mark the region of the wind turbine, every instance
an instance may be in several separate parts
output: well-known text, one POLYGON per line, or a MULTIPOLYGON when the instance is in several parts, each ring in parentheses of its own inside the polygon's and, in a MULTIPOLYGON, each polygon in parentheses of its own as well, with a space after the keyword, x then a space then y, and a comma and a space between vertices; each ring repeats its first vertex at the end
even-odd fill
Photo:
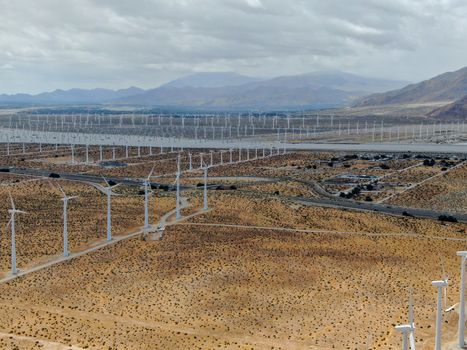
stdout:
POLYGON ((191 171, 193 170, 192 161, 192 154, 190 153, 188 153, 189 161, 189 170, 191 171))
POLYGON ((11 217, 9 222, 7 226, 10 225, 11 231, 11 269, 12 275, 16 275, 18 271, 17 272, 16 250, 16 246, 15 225, 15 216, 17 213, 20 214, 26 214, 26 212, 16 209, 11 193, 9 191, 9 195, 11 203, 12 208, 8 210, 9 213, 11 217))
POLYGON ((458 345, 460 349, 464 348, 465 344, 465 286, 465 268, 467 255, 467 251, 457 251, 457 255, 461 257, 461 276, 460 295, 459 312, 458 335, 458 345))
POLYGON ((180 165, 180 155, 178 155, 177 159, 177 163, 176 182, 176 219, 180 219, 181 218, 180 207, 180 178, 181 174, 180 165))
POLYGON ((438 291, 437 296, 437 307, 436 322, 435 345, 435 350, 441 350, 441 342, 442 310, 442 306, 443 288, 447 287, 448 285, 448 281, 446 280, 438 280, 436 281, 432 281, 432 286, 436 287, 438 291))
POLYGON ((63 254, 64 258, 69 256, 68 245, 68 235, 67 214, 67 210, 68 202, 69 200, 77 198, 77 196, 67 196, 60 185, 58 185, 59 190, 60 190, 63 195, 62 199, 63 203, 63 254))
POLYGON ((402 333, 403 338, 403 342, 402 349, 404 350, 408 350, 409 348, 409 335, 412 331, 412 327, 410 325, 406 324, 405 325, 401 325, 395 326, 396 331, 402 333))
POLYGON ((71 164, 73 164, 74 166, 75 162, 75 151, 73 143, 71 146, 71 164))
POLYGON ((208 206, 207 188, 207 184, 208 172, 209 167, 206 163, 204 169, 204 178, 203 201, 203 210, 207 211, 209 209, 208 206))
POLYGON ((107 186, 108 187, 105 187, 98 185, 96 187, 107 196, 107 241, 111 241, 112 239, 112 235, 111 216, 111 196, 114 195, 118 195, 112 191, 115 187, 119 186, 121 184, 118 184, 111 186, 108 182, 104 177, 102 177, 105 182, 107 186))
POLYGON ((414 315, 413 300, 412 289, 410 289, 409 302, 409 325, 411 328, 409 335, 409 341, 410 349, 412 350, 416 350, 415 339, 415 328, 414 315))
MULTIPOLYGON (((440 254, 441 268, 442 272, 442 276, 443 280, 447 282, 448 281, 448 277, 445 271, 444 261, 442 256, 440 254)), ((444 309, 447 309, 447 304, 448 300, 447 299, 448 288, 446 285, 446 288, 444 290, 444 309)))
POLYGON ((149 229, 149 199, 150 183, 150 179, 154 171, 156 164, 154 164, 154 165, 145 181, 144 182, 145 199, 144 216, 145 214, 144 221, 144 229, 149 229))

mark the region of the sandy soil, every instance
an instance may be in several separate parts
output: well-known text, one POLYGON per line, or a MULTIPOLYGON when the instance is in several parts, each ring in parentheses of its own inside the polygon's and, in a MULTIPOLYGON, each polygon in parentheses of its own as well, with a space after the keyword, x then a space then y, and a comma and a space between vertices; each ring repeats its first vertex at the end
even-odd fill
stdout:
MULTIPOLYGON (((449 304, 457 300, 457 278, 458 262, 454 252, 466 246, 464 241, 429 239, 435 235, 462 239, 466 227, 459 224, 445 225, 425 220, 388 217, 371 213, 357 213, 328 209, 294 207, 276 200, 266 202, 246 196, 215 192, 211 197, 212 211, 191 221, 299 228, 337 231, 342 233, 308 233, 277 230, 179 225, 168 228, 164 240, 146 242, 136 239, 117 244, 67 263, 44 270, 0 286, 1 332, 40 339, 51 342, 95 349, 185 349, 189 348, 262 349, 363 349, 370 333, 372 348, 395 349, 400 347, 399 335, 393 333, 393 324, 406 321, 406 302, 410 285, 414 290, 419 340, 430 344, 434 319, 435 293, 429 282, 441 276, 439 255, 444 257, 447 272, 452 278, 453 287, 449 291, 449 304), (381 236, 364 235, 351 233, 377 233, 381 236)), ((447 316, 448 327, 454 327, 456 316, 447 316)))

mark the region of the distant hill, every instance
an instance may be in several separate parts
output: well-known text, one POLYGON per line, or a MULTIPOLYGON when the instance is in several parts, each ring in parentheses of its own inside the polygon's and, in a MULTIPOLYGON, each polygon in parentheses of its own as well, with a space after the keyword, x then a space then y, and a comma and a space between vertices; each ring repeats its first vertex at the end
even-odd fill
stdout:
POLYGON ((400 89, 371 95, 358 100, 353 105, 353 107, 382 106, 386 105, 409 104, 436 102, 446 101, 448 103, 462 98, 467 92, 467 66, 457 71, 445 73, 417 84, 412 84, 400 89))
POLYGON ((467 95, 461 99, 455 102, 434 110, 429 114, 429 116, 442 119, 467 119, 467 95))
POLYGON ((173 83, 166 84, 158 88, 149 90, 142 94, 115 100, 114 103, 136 105, 174 107, 187 107, 203 109, 222 109, 226 110, 253 109, 271 110, 276 109, 299 109, 345 106, 355 99, 373 92, 382 91, 392 88, 404 86, 403 82, 361 77, 356 75, 340 72, 319 72, 293 76, 285 76, 264 80, 254 81, 238 85, 230 83, 229 85, 212 87, 214 81, 207 79, 209 83, 203 78, 204 87, 196 86, 199 77, 178 80, 173 83))
POLYGON ((291 76, 285 76, 267 79, 261 79, 233 73, 199 73, 178 79, 154 89, 144 90, 134 87, 122 90, 97 89, 87 90, 82 89, 60 90, 33 95, 22 94, 12 95, 0 95, 0 104, 55 105, 80 104, 99 104, 145 106, 173 108, 213 110, 245 110, 249 109, 272 110, 292 110, 339 107, 348 105, 357 98, 373 93, 401 87, 407 84, 403 82, 363 77, 338 71, 320 72, 291 76))
POLYGON ((131 88, 118 90, 102 89, 93 89, 89 90, 81 89, 57 90, 50 92, 41 93, 36 95, 22 94, 9 95, 3 94, 0 95, 0 103, 9 104, 38 104, 51 105, 74 104, 101 104, 116 99, 139 94, 144 93, 144 90, 136 87, 129 87, 131 88))
POLYGON ((379 92, 401 87, 407 84, 406 82, 364 77, 340 71, 323 71, 291 76, 284 76, 271 79, 266 81, 258 82, 256 86, 268 86, 292 88, 303 87, 325 88, 357 93, 358 94, 363 94, 368 91, 379 92))
POLYGON ((168 83, 161 86, 161 88, 185 88, 189 87, 198 88, 214 88, 230 86, 237 86, 253 82, 260 81, 261 79, 246 76, 231 72, 210 72, 206 73, 198 73, 194 74, 174 80, 168 83))

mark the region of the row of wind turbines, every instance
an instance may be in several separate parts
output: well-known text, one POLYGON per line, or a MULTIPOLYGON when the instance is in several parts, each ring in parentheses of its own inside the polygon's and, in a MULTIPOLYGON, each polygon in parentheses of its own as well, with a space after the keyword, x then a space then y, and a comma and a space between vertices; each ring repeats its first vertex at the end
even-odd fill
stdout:
MULTIPOLYGON (((268 155, 263 148, 262 156, 256 150, 254 158, 240 159, 236 162, 232 162, 232 152, 230 149, 230 162, 226 163, 222 161, 218 164, 213 164, 213 152, 210 153, 210 162, 206 162, 203 157, 204 153, 200 153, 200 164, 198 169, 193 168, 192 156, 189 152, 189 167, 185 172, 189 173, 198 170, 203 170, 203 211, 209 210, 208 199, 208 170, 213 167, 240 163, 247 161, 252 161, 274 156, 275 155, 272 151, 268 155)), ((120 195, 113 190, 121 183, 111 184, 104 176, 102 178, 106 186, 95 183, 91 184, 97 189, 103 193, 107 198, 107 219, 106 238, 108 242, 112 241, 112 197, 120 195)), ((16 248, 16 237, 15 226, 16 214, 27 214, 26 212, 16 208, 12 195, 9 193, 11 207, 8 211, 10 215, 10 219, 7 226, 11 231, 11 275, 18 275, 16 248)), ((68 240, 68 202, 79 197, 66 194, 62 187, 57 182, 57 186, 62 195, 63 207, 63 257, 67 258, 70 254, 68 240)), ((146 178, 141 179, 144 190, 144 223, 143 230, 147 231, 151 229, 149 222, 149 206, 150 194, 154 192, 151 189, 151 180, 157 165, 157 160, 146 178)), ((177 155, 177 169, 175 174, 176 194, 176 220, 182 219, 181 208, 181 179, 183 172, 181 169, 181 155, 177 155)))
MULTIPOLYGON (((442 324, 443 302, 443 291, 445 296, 445 303, 447 303, 447 293, 446 293, 449 282, 447 275, 443 272, 444 277, 440 280, 431 281, 432 286, 437 289, 437 305, 435 329, 435 343, 434 350, 442 350, 442 324)), ((457 345, 458 349, 464 349, 466 344, 465 343, 465 268, 467 257, 467 251, 458 251, 457 254, 461 259, 460 297, 459 306, 458 334, 457 345)), ((409 299, 409 323, 395 326, 395 330, 402 334, 402 350, 416 350, 415 326, 412 295, 409 299)), ((454 310, 455 306, 453 306, 444 310, 446 313, 454 310)))
MULTIPOLYGON (((11 233, 11 275, 18 275, 16 244, 16 230, 15 223, 17 214, 29 214, 25 211, 17 209, 11 193, 9 191, 9 196, 11 204, 11 209, 9 209, 10 219, 7 225, 10 229, 11 233)), ((99 184, 92 184, 101 192, 107 196, 107 223, 106 238, 109 243, 113 239, 112 232, 112 196, 117 196, 120 195, 113 190, 121 184, 119 183, 112 185, 108 182, 106 178, 102 177, 106 185, 107 186, 102 186, 99 184)), ((56 184, 62 195, 63 207, 63 257, 69 257, 70 254, 68 240, 68 202, 79 197, 67 195, 61 186, 56 184)), ((154 165, 147 178, 143 180, 144 194, 144 230, 150 229, 149 218, 149 198, 151 185, 150 180, 156 165, 154 165)), ((179 192, 180 194, 179 172, 177 172, 177 219, 179 219, 180 205, 179 192)), ((205 199, 205 203, 207 203, 207 190, 204 195, 205 199)), ((207 185, 207 172, 205 172, 206 176, 205 183, 207 185)), ((208 188, 205 184, 205 191, 208 188)))
MULTIPOLYGON (((465 268, 467 257, 467 251, 460 251, 456 253, 461 259, 461 275, 458 332, 458 347, 461 349, 465 348, 465 268)), ((447 276, 443 272, 444 276, 442 280, 432 281, 432 286, 437 289, 437 307, 435 333, 435 350, 442 350, 442 329, 443 295, 449 283, 447 276)), ((395 326, 396 331, 401 333, 402 337, 402 350, 416 350, 415 325, 412 297, 410 297, 408 319, 408 323, 395 326)), ((27 212, 17 209, 11 193, 9 193, 9 197, 11 204, 11 209, 7 210, 10 215, 10 219, 7 225, 11 231, 11 275, 18 275, 16 248, 16 239, 15 222, 17 214, 27 214, 27 212)), ((113 190, 121 184, 110 184, 105 177, 101 177, 106 185, 93 184, 96 188, 106 195, 107 199, 107 230, 106 238, 108 242, 112 241, 112 222, 111 197, 120 195, 113 190)), ((58 183, 57 186, 62 195, 63 207, 63 257, 67 257, 70 255, 68 243, 68 202, 79 197, 67 195, 61 186, 58 183)), ((142 183, 144 190, 144 230, 149 230, 151 227, 149 223, 149 199, 152 192, 151 187, 151 179, 157 164, 154 165, 146 178, 142 179, 142 183)), ((199 169, 203 169, 203 210, 209 210, 207 193, 208 187, 208 171, 211 167, 224 165, 223 161, 217 165, 212 164, 212 152, 211 155, 211 165, 204 161, 203 154, 200 154, 200 164, 199 169)), ((176 220, 181 219, 181 189, 180 182, 182 174, 181 165, 181 157, 179 153, 177 160, 177 170, 175 174, 176 192, 176 220)), ((258 157, 258 152, 256 151, 255 158, 247 160, 254 160, 273 156, 272 150, 269 155, 265 155, 264 148, 262 156, 258 157)), ((189 168, 187 172, 194 171, 191 154, 189 154, 189 168)), ((450 307, 447 311, 452 311, 455 307, 450 307)))

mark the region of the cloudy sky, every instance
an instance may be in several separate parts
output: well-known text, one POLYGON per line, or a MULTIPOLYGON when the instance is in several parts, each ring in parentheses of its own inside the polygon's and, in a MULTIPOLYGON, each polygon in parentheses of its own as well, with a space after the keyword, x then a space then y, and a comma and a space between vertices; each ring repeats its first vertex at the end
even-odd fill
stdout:
POLYGON ((322 70, 341 70, 369 76, 415 81, 467 65, 467 0, 182 0, 0 0, 0 93, 31 92, 76 87, 88 88, 97 87, 122 88, 134 85, 146 88, 155 87, 172 79, 195 72, 214 71, 234 71, 248 75, 265 76, 289 75, 322 70))

